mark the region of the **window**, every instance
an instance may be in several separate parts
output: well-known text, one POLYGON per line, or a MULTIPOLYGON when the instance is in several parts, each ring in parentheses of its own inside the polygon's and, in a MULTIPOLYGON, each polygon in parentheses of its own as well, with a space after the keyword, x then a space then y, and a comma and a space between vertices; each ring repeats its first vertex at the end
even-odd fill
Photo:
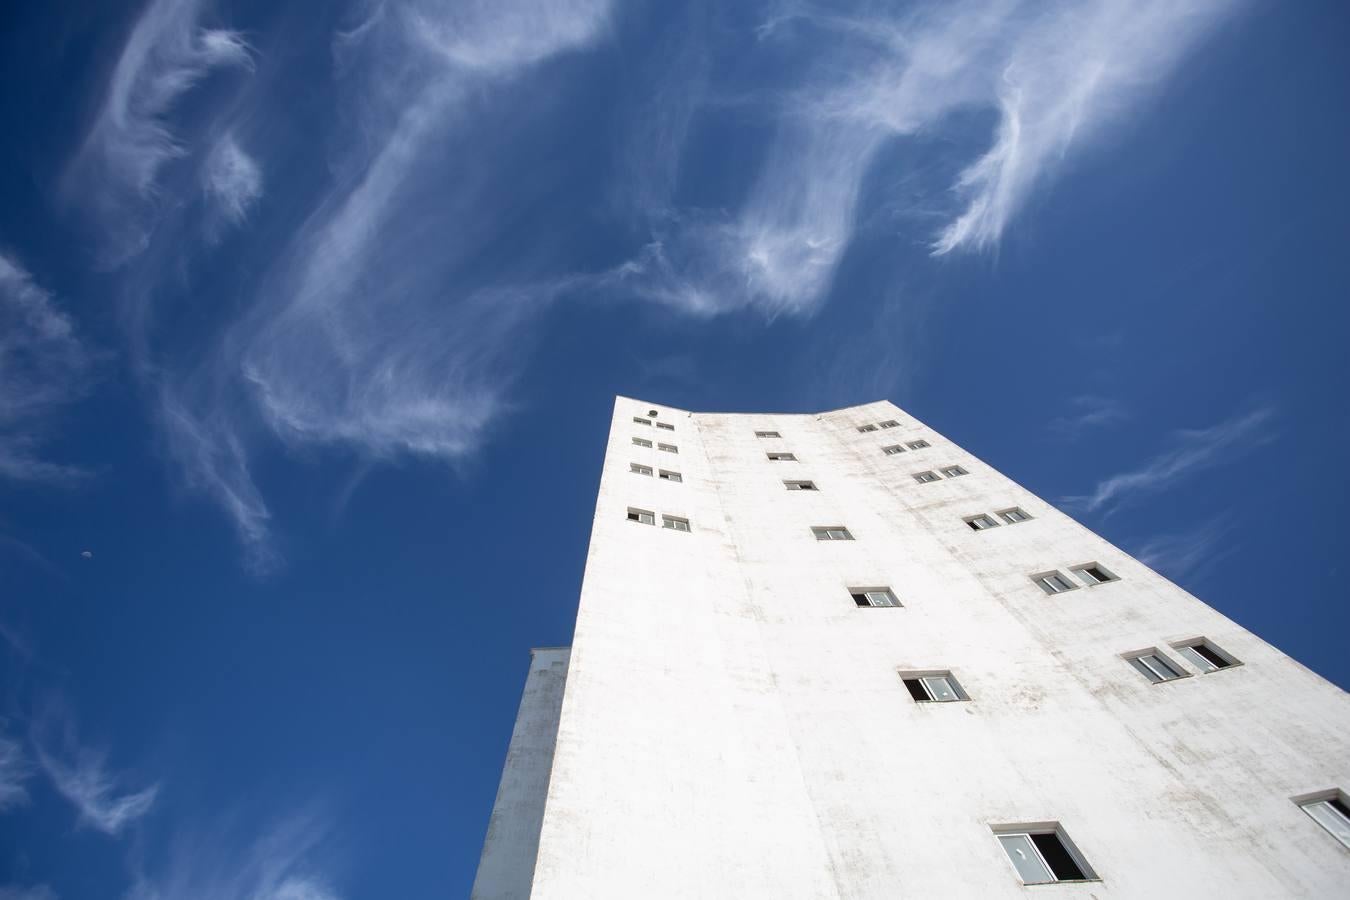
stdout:
POLYGON ((1052 595, 1058 594, 1076 589, 1076 586, 1068 578, 1057 571, 1032 576, 1033 581, 1047 594, 1052 595))
POLYGON ((785 488, 790 491, 818 491, 816 485, 811 481, 784 481, 785 488))
POLYGON ((883 429, 887 429, 891 428, 898 427, 899 423, 894 420, 890 420, 879 423, 879 427, 883 429))
POLYGON ((1203 673, 1209 673, 1238 665, 1240 662, 1205 639, 1173 644, 1174 649, 1203 673))
POLYGON ((650 476, 654 473, 651 467, 635 463, 630 463, 630 471, 637 474, 650 476))
POLYGON ((860 432, 864 433, 877 431, 877 426, 870 424, 860 426, 856 429, 860 432))
POLYGON ((1299 801, 1295 801, 1306 813, 1331 834, 1345 847, 1350 848, 1350 808, 1347 804, 1345 795, 1339 790, 1299 801))
POLYGON ((754 435, 758 438, 781 438, 781 434, 776 431, 756 431, 754 435))
POLYGON ((945 477, 952 478, 967 475, 968 471, 958 465, 945 467, 940 470, 945 477))
POLYGON ((999 511, 996 514, 1003 519, 1006 524, 1014 524, 1030 520, 1032 517, 1024 511, 1017 507, 999 511))
POLYGON ((654 424, 656 428, 671 431, 675 430, 675 428, 671 423, 658 422, 654 424))
POLYGON ((976 516, 970 517, 964 520, 971 529, 978 531, 998 527, 998 523, 991 517, 985 514, 981 514, 976 516))
POLYGON ((652 425, 652 421, 650 419, 634 416, 633 420, 635 423, 648 426, 652 425))
POLYGON ((902 606, 890 588, 882 587, 875 588, 849 588, 850 595, 859 608, 894 608, 902 606))
POLYGON ((814 526, 811 530, 817 541, 851 541, 853 538, 849 531, 843 526, 814 526))
POLYGON ((926 673, 901 673, 902 680, 914 700, 921 703, 934 702, 952 702, 970 700, 950 671, 926 673))
POLYGON ((631 441, 635 445, 648 448, 652 447, 652 442, 646 439, 635 437, 631 441))
POLYGON ((929 483, 938 481, 941 478, 932 471, 924 471, 913 475, 914 479, 920 483, 929 483))
POLYGON ((627 519, 641 524, 650 525, 654 525, 655 519, 653 512, 632 508, 628 508, 627 513, 627 519))
POLYGON ((1003 826, 995 829, 997 837, 1024 884, 1040 884, 1071 881, 1096 880, 1095 875, 1057 824, 1045 826, 1003 826))
POLYGON ((927 448, 931 446, 926 440, 919 440, 906 443, 910 450, 917 450, 927 448))
POLYGON ((1071 570, 1086 584, 1092 586, 1118 580, 1118 576, 1114 575, 1099 564, 1094 563, 1075 567, 1071 570))
POLYGON ((648 416, 654 418, 658 416, 658 411, 654 409, 648 411, 648 416))
POLYGON ((678 453, 678 448, 674 445, 662 443, 658 443, 657 448, 662 451, 674 453, 678 453))
POLYGON ((1126 660, 1154 684, 1186 677, 1185 673, 1167 657, 1155 648, 1151 648, 1146 651, 1126 656, 1126 660))
POLYGON ((665 470, 659 470, 659 477, 661 480, 665 480, 673 482, 682 482, 682 475, 677 472, 665 470))
POLYGON ((688 520, 683 518, 663 514, 662 519, 662 527, 666 529, 685 532, 690 532, 690 525, 688 520))
POLYGON ((793 453, 781 452, 770 452, 766 454, 770 461, 796 461, 796 457, 793 453))
POLYGON ((901 445, 899 445, 890 445, 882 448, 885 455, 897 455, 906 451, 901 445))

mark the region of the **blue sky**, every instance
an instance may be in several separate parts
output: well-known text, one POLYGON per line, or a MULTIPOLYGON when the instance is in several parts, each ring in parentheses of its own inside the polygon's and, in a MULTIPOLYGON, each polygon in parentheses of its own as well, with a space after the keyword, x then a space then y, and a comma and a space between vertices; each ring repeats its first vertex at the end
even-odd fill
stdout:
POLYGON ((9 3, 0 33, 0 661, 0 900, 433 898, 467 896, 531 647, 569 643, 612 395, 622 393, 694 410, 814 411, 889 398, 1328 678, 1347 686, 1345 576, 1346 209, 1350 207, 1350 18, 1343 3, 1194 0, 1051 2, 613 4, 598 0, 295 4, 155 0, 145 3, 9 3))

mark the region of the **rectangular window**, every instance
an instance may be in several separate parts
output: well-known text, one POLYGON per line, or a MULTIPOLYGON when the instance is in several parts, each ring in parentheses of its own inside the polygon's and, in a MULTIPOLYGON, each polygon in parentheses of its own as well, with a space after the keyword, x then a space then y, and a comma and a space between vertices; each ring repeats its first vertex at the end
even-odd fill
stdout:
POLYGON ((650 476, 654 473, 651 467, 635 463, 630 463, 630 471, 637 474, 650 476))
POLYGON ((912 441, 907 443, 908 448, 912 450, 917 450, 927 448, 931 446, 928 441, 921 439, 920 440, 912 441))
POLYGON ((638 424, 649 426, 653 423, 651 420, 646 418, 634 416, 633 421, 638 424))
POLYGON ((675 430, 675 428, 671 423, 658 422, 654 424, 656 428, 671 431, 675 430))
POLYGON ((879 423, 879 427, 883 429, 887 429, 896 427, 900 426, 898 422, 894 420, 890 420, 879 423))
POLYGON ((663 514, 662 519, 662 528, 685 532, 690 532, 690 525, 688 520, 683 518, 663 514))
POLYGON ((1056 571, 1032 576, 1033 581, 1047 594, 1052 595, 1058 594, 1076 589, 1076 585, 1060 572, 1056 571))
POLYGON ((1027 826, 1003 826, 995 829, 996 835, 1024 884, 1040 884, 1071 881, 1096 880, 1095 875, 1061 829, 1056 824, 1049 827, 1027 826))
POLYGON ((878 587, 874 588, 849 588, 850 594, 857 606, 861 608, 887 608, 900 607, 901 605, 892 591, 886 587, 878 587))
POLYGON ((941 480, 940 477, 931 471, 925 471, 923 472, 915 473, 913 476, 916 481, 920 483, 931 483, 941 480))
POLYGON ((981 514, 976 516, 970 517, 964 520, 969 527, 973 530, 979 531, 988 529, 998 527, 998 523, 991 517, 985 514, 981 514))
POLYGON ((876 425, 868 424, 867 425, 859 426, 857 429, 858 431, 863 433, 870 432, 875 432, 877 429, 876 425))
POLYGON ((758 438, 781 438, 781 434, 776 431, 756 431, 754 435, 758 438))
POLYGON ((1118 580, 1120 579, 1099 564, 1094 563, 1073 567, 1072 571, 1087 585, 1092 586, 1118 580))
POLYGON ((781 452, 767 452, 767 458, 771 461, 796 461, 796 457, 793 453, 781 452))
POLYGON ((921 703, 932 702, 952 702, 970 700, 950 671, 929 673, 901 673, 902 680, 914 700, 921 703))
POLYGON ((1154 647, 1141 653, 1131 654, 1126 656, 1127 661, 1153 683, 1159 683, 1186 677, 1177 665, 1154 647))
POLYGON ((952 478, 969 474, 964 468, 958 465, 945 467, 940 470, 945 477, 952 478))
POLYGON ((1209 673, 1234 666, 1240 663, 1236 659, 1205 639, 1173 644, 1174 649, 1203 673, 1209 673))
POLYGON ((657 446, 659 450, 672 453, 678 453, 678 449, 677 446, 669 444, 659 443, 657 446))
POLYGON ((817 541, 849 541, 853 540, 851 533, 843 526, 813 526, 811 530, 817 541))
POLYGON ((818 491, 816 485, 811 481, 784 481, 785 488, 790 491, 818 491))
POLYGON ((659 470, 659 477, 661 480, 665 480, 673 482, 682 482, 682 475, 677 472, 665 470, 659 470))
POLYGON ((1324 795, 1319 799, 1296 801, 1304 811, 1344 846, 1350 849, 1350 806, 1347 806, 1345 795, 1338 790, 1330 795, 1324 795))
POLYGON ((654 525, 655 519, 653 512, 632 508, 628 508, 627 513, 627 520, 647 525, 654 525))
POLYGON ((890 445, 882 448, 885 455, 897 455, 906 451, 901 445, 890 445))
POLYGON ((1014 508, 998 511, 997 515, 1003 519, 1006 524, 1014 524, 1030 520, 1032 517, 1024 511, 1019 508, 1014 508))
POLYGON ((652 447, 652 441, 645 439, 636 437, 632 437, 632 442, 634 445, 648 448, 652 447))

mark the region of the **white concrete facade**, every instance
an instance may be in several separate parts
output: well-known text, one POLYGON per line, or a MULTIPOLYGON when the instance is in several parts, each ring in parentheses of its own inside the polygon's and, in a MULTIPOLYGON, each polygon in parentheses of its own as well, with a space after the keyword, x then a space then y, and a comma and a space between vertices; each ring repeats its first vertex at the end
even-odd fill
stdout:
MULTIPOLYGON (((1226 896, 1249 898, 1350 896, 1350 851, 1302 810, 1293 799, 1350 787, 1350 697, 888 402, 814 415, 699 414, 620 396, 611 426, 550 773, 523 779, 546 794, 536 842, 487 843, 473 897, 548 900, 659 898, 945 898, 1226 896), (1096 878, 1026 886, 994 833, 1004 826, 1059 825, 1096 878), (916 703, 901 673, 951 671, 969 700, 916 703), (1154 684, 1124 658, 1155 647, 1186 677, 1154 684), (1206 674, 1174 645, 1204 638, 1239 664, 1206 674), (860 609, 848 589, 889 587, 903 606, 860 609), (976 531, 966 519, 1016 507, 1031 519, 976 531), (512 867, 524 876, 506 890, 485 887, 484 869, 512 867), (1031 576, 1058 570, 1075 589, 1049 596, 1031 576), (1093 585, 1071 568, 1092 563, 1119 580, 1093 585), (844 526, 853 540, 817 541, 812 527, 844 526), (662 527, 663 515, 688 520, 688 533, 662 527), (918 441, 930 446, 889 455, 882 448, 918 441), (813 480, 816 491, 787 490, 784 480, 813 480), (628 519, 629 509, 653 514, 655 526, 628 519), (769 452, 795 454, 797 461, 770 461, 769 452), (943 478, 950 465, 969 474, 943 478)), ((502 787, 523 781, 509 757, 502 787)), ((506 828, 500 793, 493 833, 506 828)))

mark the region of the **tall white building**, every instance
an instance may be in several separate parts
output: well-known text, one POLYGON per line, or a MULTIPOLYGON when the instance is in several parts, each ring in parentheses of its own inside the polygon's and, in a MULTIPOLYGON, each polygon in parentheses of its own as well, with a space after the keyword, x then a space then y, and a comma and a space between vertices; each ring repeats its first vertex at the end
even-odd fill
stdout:
POLYGON ((1350 897, 1350 703, 1346 694, 886 401, 815 415, 702 414, 621 397, 615 404, 572 648, 535 651, 472 896, 477 900, 636 900, 640 898, 885 898, 1350 897))

